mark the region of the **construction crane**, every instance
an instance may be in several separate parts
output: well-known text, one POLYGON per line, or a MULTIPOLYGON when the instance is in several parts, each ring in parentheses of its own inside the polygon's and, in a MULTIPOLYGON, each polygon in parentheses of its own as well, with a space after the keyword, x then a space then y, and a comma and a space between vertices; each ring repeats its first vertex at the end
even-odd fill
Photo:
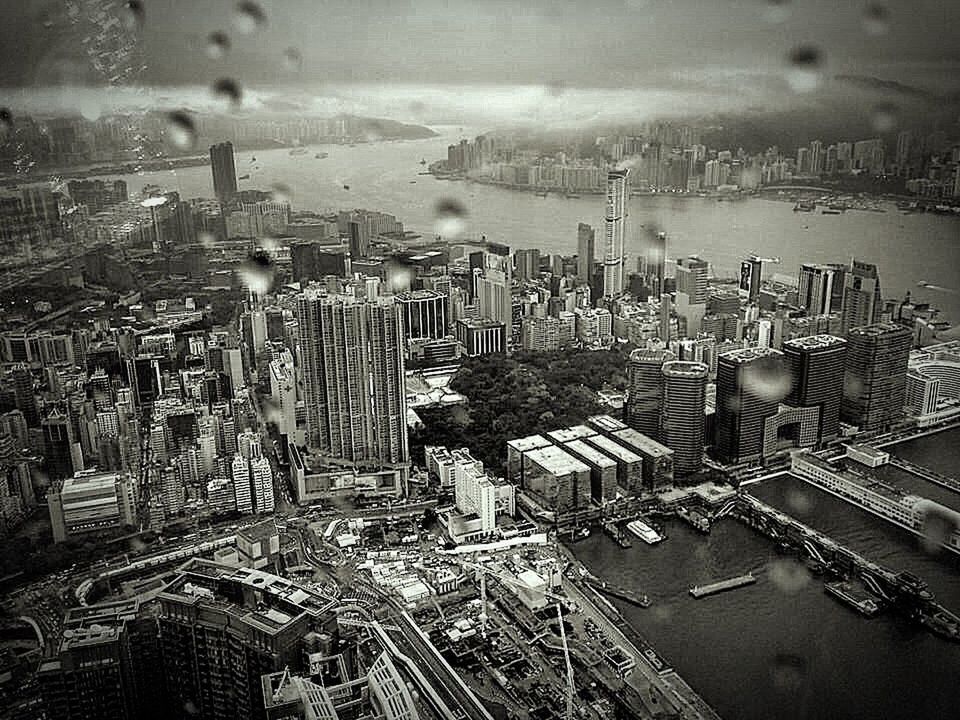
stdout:
MULTIPOLYGON (((573 672, 565 631, 562 608, 562 602, 568 598, 543 589, 543 596, 556 601, 556 606, 566 670, 566 707, 565 720, 574 720, 574 699, 575 688, 573 672)), ((485 565, 464 560, 451 556, 446 556, 451 560, 467 568, 474 569, 480 573, 481 604, 481 637, 486 638, 487 609, 486 578, 487 574, 492 575, 502 582, 516 587, 527 588, 526 584, 510 575, 492 570, 485 565)))
POLYGON ((748 260, 755 262, 775 264, 781 264, 781 257, 762 257, 755 253, 751 253, 748 257, 748 260))

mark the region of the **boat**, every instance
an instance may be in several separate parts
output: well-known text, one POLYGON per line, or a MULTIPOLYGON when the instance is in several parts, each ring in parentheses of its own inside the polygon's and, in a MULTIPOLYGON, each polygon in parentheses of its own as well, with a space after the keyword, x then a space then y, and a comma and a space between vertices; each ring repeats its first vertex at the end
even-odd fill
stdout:
POLYGON ((800 201, 793 207, 794 212, 813 212, 816 207, 815 203, 810 201, 800 201))
POLYGON ((751 572, 747 574, 719 581, 702 586, 698 585, 692 586, 689 590, 689 594, 697 599, 718 593, 738 588, 755 583, 756 579, 751 572))
POLYGON ((538 191, 534 194, 539 197, 544 197, 544 198, 548 196, 548 191, 538 191))
POLYGON ((640 520, 635 520, 628 523, 626 527, 632 533, 648 544, 655 544, 663 540, 663 536, 648 525, 640 520))
POLYGON ((290 150, 289 153, 290 156, 301 155, 305 154, 308 152, 307 148, 298 147, 290 150))
POLYGON ((418 164, 422 165, 426 165, 427 163, 428 162, 424 159, 421 159, 420 163, 418 164))
POLYGON ((257 157, 253 156, 250 162, 251 164, 256 162, 256 158, 257 157))
POLYGON ((920 617, 920 623, 935 634, 947 639, 955 641, 960 641, 960 622, 958 622, 958 618, 944 610, 931 613, 923 613, 920 617))
POLYGON ((410 179, 409 184, 416 184, 417 181, 415 180, 411 180, 410 179))
POLYGON ((688 510, 684 507, 678 508, 678 516, 700 532, 705 534, 709 534, 711 528, 709 518, 697 510, 688 510))
POLYGON ((325 152, 323 152, 315 154, 315 159, 325 159, 330 156, 329 155, 329 154, 325 152))
POLYGON ((566 193, 564 197, 568 199, 579 199, 581 195, 574 193, 566 193))
POLYGON ((852 583, 844 581, 825 583, 824 588, 825 592, 856 610, 866 617, 872 617, 879 613, 881 606, 875 598, 863 589, 852 583))
POLYGON ((250 176, 249 174, 246 174, 239 176, 238 180, 245 180, 250 178, 250 176))
POLYGON ((829 208, 822 209, 821 214, 828 215, 837 215, 842 214, 843 211, 841 210, 829 208))
POLYGON ((344 190, 350 190, 350 186, 348 184, 344 184, 343 187, 344 190))

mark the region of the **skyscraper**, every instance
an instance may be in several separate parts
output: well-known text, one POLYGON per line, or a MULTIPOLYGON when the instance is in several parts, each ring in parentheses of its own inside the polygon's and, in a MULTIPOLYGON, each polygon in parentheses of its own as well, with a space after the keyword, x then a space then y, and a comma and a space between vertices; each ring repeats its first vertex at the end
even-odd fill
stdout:
POLYGON ((234 198, 238 191, 233 145, 229 141, 210 146, 210 153, 214 192, 218 200, 222 203, 228 202, 234 198))
POLYGON ((909 355, 912 343, 912 335, 909 329, 893 323, 879 323, 852 328, 847 333, 847 349, 840 416, 843 421, 867 431, 881 429, 898 419, 903 409, 909 355))
POLYGON ((755 347, 724 352, 718 356, 715 426, 715 452, 723 462, 738 463, 760 458, 763 454, 765 422, 767 418, 777 414, 779 402, 789 391, 782 353, 774 349, 755 347))
POLYGON ((798 304, 804 308, 808 316, 816 316, 839 311, 842 303, 845 276, 847 268, 842 265, 805 263, 801 265, 798 284, 798 304))
POLYGON ((577 271, 578 279, 582 282, 587 282, 591 279, 592 269, 595 258, 595 231, 590 225, 583 223, 578 223, 578 238, 577 271))
POLYGON ((510 256, 504 256, 484 252, 481 259, 482 266, 479 273, 475 272, 475 293, 480 317, 504 323, 508 341, 512 339, 513 333, 512 284, 512 260, 510 256))
POLYGON ((686 321, 686 336, 695 337, 700 331, 703 318, 706 313, 706 305, 708 297, 707 288, 708 263, 696 257, 678 258, 676 268, 676 313, 686 321))
POLYGON ((408 456, 405 400, 402 322, 399 309, 393 298, 383 297, 369 302, 344 295, 324 296, 313 288, 299 295, 299 338, 302 355, 307 417, 307 445, 322 455, 347 460, 359 465, 393 465, 406 463, 408 456))
POLYGON ((818 407, 820 411, 817 436, 818 442, 839 435, 839 417, 843 386, 844 364, 847 347, 846 340, 830 335, 816 335, 785 341, 782 348, 791 380, 791 389, 786 398, 786 404, 802 407, 818 407))
POLYGON ((674 451, 674 471, 676 475, 684 475, 696 472, 702 468, 705 439, 705 405, 709 368, 705 363, 685 361, 669 361, 662 366, 663 390, 660 425, 660 442, 674 451))
POLYGON ((44 456, 48 475, 52 479, 63 479, 72 477, 75 471, 72 453, 72 448, 74 441, 72 426, 69 418, 55 408, 41 422, 44 456))
POLYGON ((616 170, 608 172, 606 188, 605 239, 603 260, 604 266, 604 275, 603 292, 605 297, 616 297, 622 294, 624 283, 624 260, 627 205, 629 197, 629 170, 616 170))
POLYGON ((675 355, 668 350, 657 350, 637 349, 632 352, 627 364, 628 384, 626 401, 624 405, 624 421, 630 427, 657 441, 660 437, 660 418, 663 395, 663 375, 662 370, 664 363, 675 359, 675 355))
POLYGON ((842 307, 842 327, 845 332, 854 328, 879 322, 882 305, 879 275, 875 264, 853 260, 850 270, 845 274, 842 307))

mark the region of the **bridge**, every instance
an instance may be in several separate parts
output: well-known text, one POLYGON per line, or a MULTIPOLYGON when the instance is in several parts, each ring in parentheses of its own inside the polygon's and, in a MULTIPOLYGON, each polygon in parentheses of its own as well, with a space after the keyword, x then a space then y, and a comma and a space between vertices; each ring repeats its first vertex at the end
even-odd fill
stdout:
POLYGON ((891 465, 928 481, 946 488, 955 492, 960 493, 960 480, 936 472, 907 460, 891 455, 888 462, 891 465))

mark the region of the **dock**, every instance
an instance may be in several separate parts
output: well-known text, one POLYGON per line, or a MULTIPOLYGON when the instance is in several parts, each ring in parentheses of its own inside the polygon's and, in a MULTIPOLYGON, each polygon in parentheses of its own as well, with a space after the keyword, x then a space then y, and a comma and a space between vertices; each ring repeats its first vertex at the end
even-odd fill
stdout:
POLYGON ((649 607, 651 603, 646 594, 635 591, 610 583, 594 578, 584 578, 585 583, 597 591, 610 596, 626 601, 643 608, 649 607))
POLYGON ((602 527, 605 532, 622 548, 631 548, 632 544, 620 528, 614 521, 608 520, 603 522, 602 527))
POLYGON ((697 585, 690 588, 689 593, 695 598, 700 598, 705 597, 725 591, 741 587, 755 583, 756 579, 751 572, 746 574, 734 577, 701 586, 697 585))

